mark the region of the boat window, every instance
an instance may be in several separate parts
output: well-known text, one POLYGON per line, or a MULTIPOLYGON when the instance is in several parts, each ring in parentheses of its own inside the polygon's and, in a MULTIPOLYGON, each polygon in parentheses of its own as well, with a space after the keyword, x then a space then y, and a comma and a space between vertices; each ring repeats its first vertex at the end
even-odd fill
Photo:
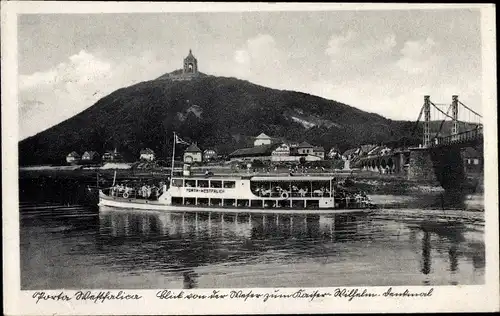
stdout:
POLYGON ((224 181, 224 188, 235 188, 235 181, 224 181))
POLYGON ((263 204, 263 200, 262 200, 258 199, 260 200, 251 200, 250 202, 250 206, 255 208, 255 207, 259 208, 263 207, 264 203, 263 204))
POLYGON ((212 198, 214 199, 210 199, 210 205, 217 206, 222 206, 222 199, 212 198))
POLYGON ((248 200, 238 200, 237 205, 239 207, 249 207, 250 205, 250 201, 248 200))
POLYGON ((218 180, 211 180, 210 183, 210 187, 213 188, 221 188, 222 186, 222 181, 218 180))
POLYGON ((175 187, 182 187, 183 185, 183 179, 173 179, 172 182, 172 186, 175 187))
POLYGON ((197 182, 197 186, 200 187, 208 188, 209 186, 209 181, 207 180, 198 180, 197 182))
POLYGON ((196 180, 185 180, 185 187, 195 187, 196 185, 196 180))
POLYGON ((172 204, 175 205, 182 205, 183 201, 184 200, 180 197, 172 197, 172 204))
POLYGON ((197 203, 199 204, 197 205, 204 206, 208 206, 209 204, 209 199, 207 198, 198 198, 197 203))

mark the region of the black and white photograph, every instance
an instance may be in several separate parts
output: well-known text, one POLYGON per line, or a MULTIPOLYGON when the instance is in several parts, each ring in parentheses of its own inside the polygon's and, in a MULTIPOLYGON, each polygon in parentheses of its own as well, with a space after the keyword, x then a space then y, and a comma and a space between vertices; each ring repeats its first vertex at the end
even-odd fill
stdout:
POLYGON ((2 4, 2 128, 4 259, 13 259, 4 269, 4 290, 11 288, 8 315, 57 314, 201 314, 308 312, 397 312, 414 311, 498 311, 498 224, 496 63, 494 5, 366 5, 260 4, 144 4, 143 10, 130 4, 80 3, 48 4, 28 2, 2 4), (466 304, 459 295, 473 292, 472 301, 466 304))

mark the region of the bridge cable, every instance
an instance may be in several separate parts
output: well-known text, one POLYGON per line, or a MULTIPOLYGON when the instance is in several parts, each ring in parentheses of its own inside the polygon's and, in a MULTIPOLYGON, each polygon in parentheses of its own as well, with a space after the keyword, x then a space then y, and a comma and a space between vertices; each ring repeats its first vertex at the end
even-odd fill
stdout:
POLYGON ((437 107, 434 103, 430 102, 430 104, 431 104, 440 112, 449 118, 451 118, 453 121, 453 117, 450 116, 446 113, 437 107))
POLYGON ((417 128, 420 120, 422 116, 424 109, 425 105, 426 104, 422 105, 418 118, 415 124, 412 132, 411 135, 412 136, 414 135, 417 128))
MULTIPOLYGON (((439 135, 443 127, 445 120, 444 118, 441 122, 440 126, 434 138, 437 138, 439 135)), ((452 107, 452 104, 450 104, 446 113, 447 116, 452 107)))
POLYGON ((482 116, 481 115, 470 108, 468 107, 460 101, 457 102, 466 108, 466 109, 478 116, 482 118, 482 116))

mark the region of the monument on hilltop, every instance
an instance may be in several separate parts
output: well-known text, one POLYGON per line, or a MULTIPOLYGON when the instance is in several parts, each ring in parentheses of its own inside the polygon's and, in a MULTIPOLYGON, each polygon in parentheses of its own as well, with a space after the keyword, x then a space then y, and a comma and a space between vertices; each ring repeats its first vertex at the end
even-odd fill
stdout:
POLYGON ((169 74, 169 78, 175 81, 181 81, 190 80, 199 76, 200 74, 198 70, 198 64, 197 60, 192 53, 192 51, 190 48, 188 56, 184 58, 183 67, 183 68, 175 71, 169 74))

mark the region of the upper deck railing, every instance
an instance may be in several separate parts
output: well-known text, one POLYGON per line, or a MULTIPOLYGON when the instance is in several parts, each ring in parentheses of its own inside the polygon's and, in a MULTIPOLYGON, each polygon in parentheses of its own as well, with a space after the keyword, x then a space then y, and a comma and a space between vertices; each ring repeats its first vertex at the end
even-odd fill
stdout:
POLYGON ((434 142, 431 142, 430 147, 437 147, 450 145, 464 143, 480 139, 483 137, 483 130, 482 126, 479 126, 475 129, 471 130, 456 134, 457 135, 451 135, 443 137, 435 138, 434 142))

